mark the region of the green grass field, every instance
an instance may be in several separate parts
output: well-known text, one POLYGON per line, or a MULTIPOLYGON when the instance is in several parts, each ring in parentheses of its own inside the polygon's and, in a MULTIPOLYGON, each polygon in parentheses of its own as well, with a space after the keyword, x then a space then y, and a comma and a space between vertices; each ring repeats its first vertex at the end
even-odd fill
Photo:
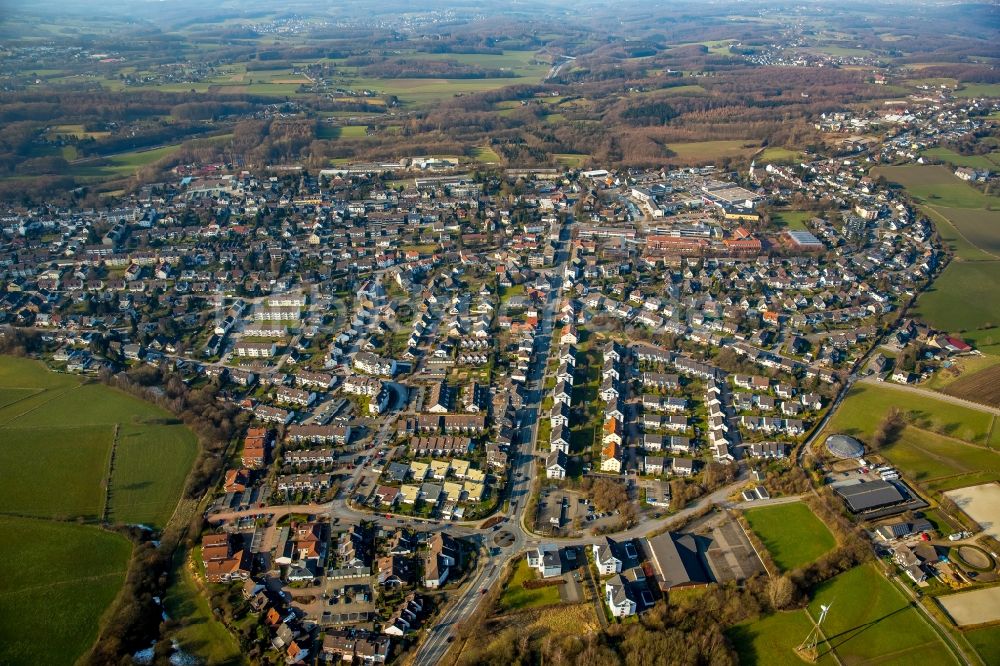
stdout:
POLYGON ((955 94, 960 97, 1000 97, 1000 84, 993 83, 981 84, 964 83, 961 87, 955 94))
POLYGON ((790 571, 813 561, 836 546, 835 538, 826 526, 815 515, 807 505, 800 503, 790 503, 749 509, 745 511, 745 517, 768 550, 777 565, 784 571, 790 571))
POLYGON ((0 408, 7 406, 36 394, 40 391, 36 389, 25 389, 12 388, 8 389, 0 389, 0 408))
POLYGON ((533 580, 537 578, 537 574, 528 566, 526 558, 518 558, 514 573, 499 601, 501 607, 506 611, 520 610, 557 604, 560 602, 559 588, 553 585, 532 589, 523 588, 523 583, 528 580, 533 580))
POLYGON ((80 517, 90 520, 99 519, 103 505, 104 487, 108 459, 113 437, 113 426, 98 426, 17 428, 9 427, 0 428, 0 437, 5 441, 0 447, 0 468, 17 472, 7 475, 0 487, 0 512, 54 518, 69 518, 80 517))
POLYGON ((150 150, 136 151, 106 158, 98 161, 103 163, 86 162, 72 165, 69 170, 69 174, 83 179, 104 180, 108 179, 128 177, 141 168, 154 163, 172 154, 180 149, 180 143, 150 150))
POLYGON ((1000 153, 995 151, 985 155, 977 155, 965 156, 946 148, 941 147, 931 148, 920 153, 926 157, 947 162, 955 166, 964 166, 978 169, 995 170, 1000 166, 1000 153))
POLYGON ((903 186, 912 195, 926 203, 941 207, 972 208, 1000 207, 1000 197, 984 195, 967 183, 959 179, 946 167, 938 165, 906 165, 904 166, 878 167, 874 172, 885 176, 888 180, 903 186))
POLYGON ((87 651, 97 636, 99 619, 122 585, 131 547, 124 537, 89 526, 0 516, 0 559, 5 562, 5 574, 0 577, 0 664, 72 664, 87 651))
POLYGON ((493 164, 499 163, 501 160, 500 156, 489 146, 482 146, 474 149, 473 158, 474 159, 482 163, 493 164))
POLYGON ((113 522, 150 524, 158 527, 166 524, 175 507, 188 472, 197 454, 197 441, 193 433, 181 424, 151 428, 147 426, 123 425, 120 430, 114 470, 111 481, 112 492, 110 518, 113 522))
POLYGON ((972 645, 987 664, 993 664, 1000 663, 1000 626, 991 626, 964 632, 965 636, 972 645))
POLYGON ((814 212, 808 211, 777 211, 771 218, 772 223, 782 229, 808 231, 808 227, 806 222, 816 216, 814 212))
POLYGON ((590 156, 585 154, 558 153, 551 156, 559 163, 570 168, 580 168, 584 166, 590 158, 590 156))
POLYGON ((939 214, 945 217, 961 234, 971 244, 996 258, 1000 258, 1000 210, 995 209, 991 210, 976 208, 953 208, 937 206, 932 208, 939 214))
POLYGON ((882 454, 901 470, 905 476, 930 491, 939 492, 969 485, 975 485, 993 480, 1000 480, 1000 455, 994 450, 961 443, 924 431, 908 428, 897 442, 883 450, 882 454))
POLYGON ((367 125, 357 125, 335 126, 327 124, 323 124, 318 128, 317 137, 320 139, 339 139, 337 138, 349 139, 364 138, 367 134, 367 125))
POLYGON ((672 162, 697 164, 707 163, 721 159, 728 156, 750 156, 758 147, 753 141, 735 140, 718 140, 716 141, 708 141, 670 144, 666 147, 676 154, 668 160, 672 162))
POLYGON ((779 147, 767 147, 756 157, 756 161, 763 164, 774 163, 787 163, 789 164, 801 162, 805 157, 801 152, 779 147))
POLYGON ((104 500, 105 477, 116 424, 120 426, 116 462, 111 481, 110 519, 115 522, 140 523, 162 528, 181 495, 186 475, 197 453, 197 439, 169 413, 119 391, 100 384, 80 384, 77 377, 49 372, 39 363, 4 356, 0 360, 0 390, 36 391, 0 409, 0 468, 24 471, 0 485, 0 511, 34 516, 100 518, 104 500))
POLYGON ((917 426, 971 442, 985 444, 991 429, 992 417, 989 413, 949 403, 897 389, 890 385, 871 384, 866 382, 855 385, 826 428, 827 433, 845 433, 857 437, 863 441, 868 440, 889 408, 895 406, 905 414, 914 414, 908 421, 917 426))
MULTIPOLYGON (((804 611, 797 610, 788 612, 779 612, 756 621, 736 625, 725 632, 733 644, 738 656, 739 662, 742 666, 770 666, 778 664, 802 663, 794 650, 807 635, 814 625, 804 611)), ((818 664, 831 664, 835 663, 831 655, 827 654, 818 660, 818 664)))
POLYGON ((972 343, 981 351, 992 354, 1000 354, 1000 300, 997 296, 1000 291, 1000 261, 986 261, 966 262, 957 260, 949 264, 932 286, 918 298, 916 314, 935 327, 958 334, 961 338, 972 343))
POLYGON ((931 627, 910 604, 906 598, 870 564, 854 568, 820 585, 807 609, 813 618, 818 618, 821 604, 832 604, 822 630, 827 639, 819 644, 819 654, 829 653, 832 649, 844 664, 881 663, 909 664, 915 659, 930 664, 953 664, 955 659, 931 627))

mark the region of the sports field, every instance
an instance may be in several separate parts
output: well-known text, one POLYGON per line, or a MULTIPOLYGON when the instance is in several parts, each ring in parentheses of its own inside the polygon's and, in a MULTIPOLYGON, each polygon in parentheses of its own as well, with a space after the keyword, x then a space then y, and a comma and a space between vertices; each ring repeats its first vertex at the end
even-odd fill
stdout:
POLYGON ((89 648, 97 636, 99 619, 122 585, 131 547, 124 537, 95 527, 68 523, 0 516, 0 558, 4 563, 4 575, 0 577, 0 664, 72 664, 89 648))
POLYGON ((780 147, 767 147, 757 156, 756 161, 763 164, 773 163, 792 164, 800 162, 806 158, 801 152, 780 147))
POLYGON ((784 210, 782 211, 775 211, 771 218, 772 223, 782 229, 808 231, 807 221, 817 216, 813 212, 807 211, 784 210))
POLYGON ((805 504, 797 502, 747 509, 744 515, 754 531, 765 545, 777 565, 784 571, 789 571, 811 562, 836 546, 835 537, 805 504))

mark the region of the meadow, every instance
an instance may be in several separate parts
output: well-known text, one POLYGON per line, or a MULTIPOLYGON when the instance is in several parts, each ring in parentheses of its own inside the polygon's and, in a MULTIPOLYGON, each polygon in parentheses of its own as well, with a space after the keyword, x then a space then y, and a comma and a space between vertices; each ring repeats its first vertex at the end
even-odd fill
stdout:
POLYGON ((779 147, 767 147, 755 158, 757 162, 764 164, 772 163, 787 164, 792 164, 800 162, 806 158, 801 152, 779 147))
POLYGON ((71 664, 87 651, 97 636, 100 616, 111 602, 124 580, 132 545, 123 537, 91 526, 4 516, 0 516, 0 559, 7 563, 4 576, 0 577, 0 663, 71 664))
POLYGON ((500 156, 489 146, 482 146, 474 149, 473 154, 473 159, 486 164, 495 164, 500 162, 501 160, 500 156))
POLYGON ((668 144, 667 148, 676 155, 667 160, 674 163, 697 164, 710 163, 726 157, 747 157, 757 150, 757 146, 753 141, 737 140, 718 140, 714 141, 705 141, 668 144))
MULTIPOLYGON (((746 666, 769 666, 775 664, 800 663, 795 648, 803 641, 814 625, 804 611, 797 610, 786 612, 778 612, 758 620, 737 625, 725 632, 736 650, 740 664, 746 666)), ((820 664, 835 664, 832 655, 826 654, 816 662, 820 664)))
POLYGON ((327 124, 322 124, 317 131, 317 138, 322 139, 349 139, 364 138, 367 134, 367 125, 357 125, 335 126, 327 124))
POLYGON ((836 546, 836 541, 832 533, 815 515, 807 505, 797 502, 747 509, 744 514, 754 532, 758 535, 777 565, 784 571, 789 571, 810 563, 836 546))
POLYGON ((80 377, 52 372, 36 361, 0 356, 0 469, 8 471, 0 488, 0 556, 7 564, 6 575, 0 578, 0 663, 73 663, 91 646, 98 632, 99 619, 123 583, 132 545, 123 536, 77 522, 97 522, 106 517, 113 523, 141 523, 162 528, 174 510, 197 451, 196 436, 165 411, 109 387, 82 381, 80 377), (116 459, 109 478, 112 449, 116 459), (105 506, 109 483, 111 502, 105 506))
POLYGON ((943 664, 955 663, 954 657, 932 628, 910 604, 908 600, 870 564, 857 567, 835 577, 819 586, 807 610, 812 618, 818 619, 821 605, 830 604, 831 608, 823 625, 823 631, 827 639, 819 644, 819 654, 834 652, 844 664, 873 663, 906 663, 918 658, 926 663, 943 664))
POLYGON ((844 433, 857 437, 863 441, 868 440, 889 408, 895 406, 908 416, 908 423, 925 429, 937 431, 941 434, 971 442, 986 444, 991 431, 993 418, 989 413, 907 392, 886 384, 882 385, 864 382, 855 385, 826 428, 827 433, 844 433))
POLYGON ((963 632, 965 637, 987 664, 996 663, 1000 660, 1000 626, 990 626, 963 632))
POLYGON ((817 663, 852 665, 863 664, 903 664, 918 659, 935 664, 956 663, 954 658, 945 644, 902 594, 870 564, 854 568, 822 584, 817 588, 807 609, 777 613, 730 628, 726 633, 734 645, 741 663, 761 666, 801 662, 794 649, 802 643, 818 619, 821 604, 830 604, 831 608, 822 628, 825 639, 818 642, 817 663))
POLYGON ((937 328, 957 333, 959 337, 973 344, 981 351, 988 354, 1000 354, 1000 300, 997 296, 1000 285, 1000 261, 981 261, 969 262, 956 260, 950 263, 929 289, 919 297, 915 314, 937 328))
POLYGON ((897 183, 903 187, 911 194, 924 202, 937 206, 959 208, 983 208, 1000 205, 1000 197, 985 195, 967 183, 957 178, 948 167, 938 165, 906 165, 902 166, 880 167, 874 170, 876 174, 885 176, 889 181, 897 183))
POLYGON ((155 163, 180 149, 181 144, 174 144, 148 150, 134 151, 105 158, 99 158, 91 159, 71 165, 69 174, 84 179, 102 180, 132 176, 140 168, 155 163))
POLYGON ((963 166, 978 169, 995 170, 1000 164, 1000 153, 994 152, 984 155, 973 155, 969 156, 963 155, 944 147, 931 148, 920 153, 926 157, 947 162, 955 166, 963 166))
POLYGON ((0 512, 54 518, 101 519, 104 507, 105 488, 111 484, 111 501, 108 511, 111 522, 140 523, 162 528, 173 511, 198 448, 195 436, 169 413, 115 389, 99 384, 81 384, 77 377, 49 372, 41 363, 2 356, 0 360, 0 390, 32 390, 30 395, 0 408, 0 466, 21 471, 0 487, 0 512), (117 452, 111 479, 106 478, 112 445, 117 452))
POLYGON ((0 511, 22 515, 52 518, 98 520, 102 514, 106 471, 113 438, 113 426, 70 426, 72 427, 1 428, 0 435, 5 442, 0 446, 0 468, 11 472, 0 486, 0 511))

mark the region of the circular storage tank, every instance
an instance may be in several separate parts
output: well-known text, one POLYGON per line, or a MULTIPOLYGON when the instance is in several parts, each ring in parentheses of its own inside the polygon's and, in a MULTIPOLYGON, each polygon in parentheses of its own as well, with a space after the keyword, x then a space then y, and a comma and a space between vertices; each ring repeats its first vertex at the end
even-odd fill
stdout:
POLYGON ((863 456, 864 452, 864 447, 862 443, 850 436, 839 434, 829 436, 826 440, 825 445, 828 451, 833 455, 839 458, 859 458, 863 456))

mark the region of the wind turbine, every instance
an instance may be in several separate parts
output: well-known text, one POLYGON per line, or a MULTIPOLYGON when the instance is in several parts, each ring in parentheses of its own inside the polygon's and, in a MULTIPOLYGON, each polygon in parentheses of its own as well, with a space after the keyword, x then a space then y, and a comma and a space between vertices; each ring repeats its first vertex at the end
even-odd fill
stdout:
POLYGON ((796 650, 802 657, 810 661, 815 661, 817 657, 817 647, 820 636, 821 626, 826 618, 833 602, 819 606, 821 610, 818 620, 813 627, 800 646, 796 650))

